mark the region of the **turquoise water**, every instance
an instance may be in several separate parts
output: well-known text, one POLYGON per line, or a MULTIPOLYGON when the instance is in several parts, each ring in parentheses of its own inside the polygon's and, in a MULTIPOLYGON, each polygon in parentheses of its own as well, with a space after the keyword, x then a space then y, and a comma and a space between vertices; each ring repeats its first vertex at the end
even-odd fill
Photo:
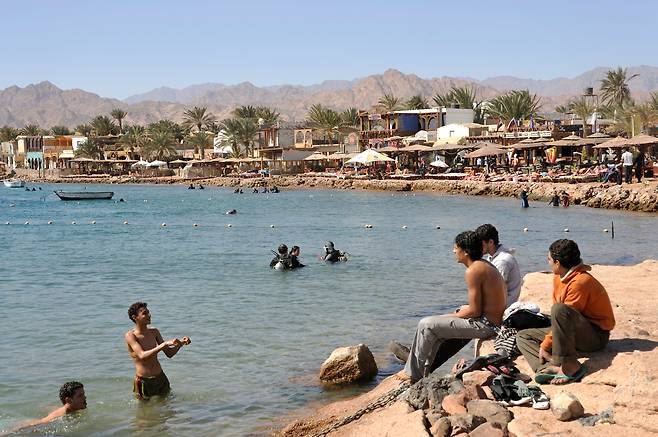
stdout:
MULTIPOLYGON (((389 339, 410 342, 418 317, 448 310, 464 302, 463 266, 455 264, 451 250, 456 233, 489 221, 497 226, 506 245, 515 247, 523 272, 546 270, 546 249, 553 240, 567 236, 578 241, 586 263, 630 264, 658 256, 656 216, 580 208, 553 208, 537 202, 528 210, 519 209, 517 200, 402 193, 309 190, 285 191, 279 194, 234 194, 226 189, 189 190, 181 186, 93 186, 114 191, 123 201, 62 202, 51 194, 56 185, 41 185, 44 191, 0 190, 0 237, 2 252, 0 267, 0 430, 7 430, 23 420, 42 416, 58 404, 57 391, 62 383, 73 378, 85 383, 89 407, 83 415, 42 428, 38 432, 80 436, 244 435, 268 433, 281 417, 311 402, 326 401, 367 389, 369 385, 341 390, 323 388, 316 382, 319 366, 335 347, 359 343, 368 344, 378 361, 381 378, 402 368, 385 351, 389 339), (160 353, 160 360, 173 386, 173 395, 164 401, 143 403, 134 400, 131 392, 134 369, 123 342, 123 334, 133 326, 127 315, 127 307, 136 300, 148 301, 153 323, 167 338, 189 335, 193 342, 170 361, 160 353), (281 242, 300 245, 306 268, 288 273, 269 270, 271 251, 281 242), (328 238, 352 255, 348 263, 329 266, 316 260, 328 238), (616 239, 601 231, 615 223, 616 239), (223 214, 234 207, 238 215, 223 214)), ((81 187, 68 185, 58 187, 69 190, 81 187)))

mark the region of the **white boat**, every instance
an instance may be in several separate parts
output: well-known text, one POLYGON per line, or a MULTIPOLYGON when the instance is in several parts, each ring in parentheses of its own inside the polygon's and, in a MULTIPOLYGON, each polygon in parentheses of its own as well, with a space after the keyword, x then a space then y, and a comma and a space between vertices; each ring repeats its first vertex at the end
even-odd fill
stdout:
POLYGON ((25 186, 25 185, 24 181, 20 180, 6 180, 4 181, 3 182, 5 187, 10 188, 21 188, 25 186))
POLYGON ((66 191, 60 191, 54 191, 54 193, 62 200, 68 201, 73 200, 94 200, 103 199, 107 200, 112 198, 115 192, 105 192, 83 191, 76 192, 66 191))

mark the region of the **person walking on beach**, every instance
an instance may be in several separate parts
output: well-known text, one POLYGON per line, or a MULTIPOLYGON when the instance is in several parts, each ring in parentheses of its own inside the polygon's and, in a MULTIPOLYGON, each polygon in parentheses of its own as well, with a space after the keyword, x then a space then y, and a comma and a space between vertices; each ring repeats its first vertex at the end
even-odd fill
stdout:
POLYGON ((624 152, 621 156, 623 167, 625 183, 630 184, 632 183, 632 177, 633 159, 633 155, 627 147, 624 152))
POLYGON ((59 391, 59 397, 63 406, 56 409, 42 419, 34 420, 26 423, 10 431, 10 433, 15 433, 26 428, 36 426, 47 424, 63 416, 74 413, 78 411, 86 409, 87 405, 86 397, 83 384, 76 381, 69 381, 62 385, 59 391))
POLYGON ((641 183, 641 180, 644 173, 645 160, 645 156, 644 151, 641 147, 640 150, 636 158, 635 159, 635 173, 637 180, 638 183, 641 183))
POLYGON ((583 264, 578 246, 573 240, 562 239, 554 242, 550 245, 547 258, 553 273, 553 304, 551 308, 552 327, 521 330, 517 335, 517 345, 532 369, 536 372, 535 381, 540 383, 563 384, 580 381, 588 370, 577 360, 577 352, 592 352, 602 350, 608 343, 610 332, 615 327, 615 320, 610 299, 604 287, 589 273, 592 267, 583 264))
POLYGON ((476 338, 487 339, 496 336, 496 328, 501 325, 503 312, 506 306, 506 288, 504 280, 496 268, 491 263, 482 260, 483 251, 482 240, 475 231, 465 231, 456 236, 453 250, 457 262, 466 265, 465 280, 467 288, 468 302, 453 313, 426 317, 419 321, 409 356, 404 369, 396 374, 397 379, 410 380, 413 384, 444 363, 472 340, 476 338))
POLYGON ((483 224, 477 228, 475 232, 479 235, 482 241, 483 249, 483 259, 493 264, 500 273, 506 283, 507 293, 507 307, 518 300, 521 291, 522 283, 522 279, 519 266, 517 261, 510 251, 499 242, 499 235, 497 230, 492 224, 483 224))
POLYGON ((158 329, 147 326, 151 323, 151 316, 146 302, 135 302, 128 310, 128 316, 135 323, 136 327, 125 334, 125 340, 129 353, 135 364, 136 374, 133 385, 133 390, 138 399, 148 399, 153 396, 164 396, 170 392, 170 383, 163 371, 157 357, 159 352, 163 351, 168 358, 175 356, 182 347, 191 343, 190 338, 186 336, 181 339, 175 338, 164 341, 158 329))

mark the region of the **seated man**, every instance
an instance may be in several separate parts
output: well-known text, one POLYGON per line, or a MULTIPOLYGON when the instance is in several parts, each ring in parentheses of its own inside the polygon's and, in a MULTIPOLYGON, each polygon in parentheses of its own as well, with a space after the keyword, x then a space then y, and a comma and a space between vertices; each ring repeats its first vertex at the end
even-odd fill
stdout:
POLYGON ((518 300, 522 285, 522 279, 519 266, 517 261, 510 251, 499 242, 499 237, 497 229, 492 224, 483 224, 475 230, 482 240, 484 254, 483 258, 493 264, 501 274, 506 283, 507 291, 507 307, 518 300))
POLYGON ((587 272, 592 268, 583 264, 578 246, 573 240, 561 239, 551 244, 548 255, 548 261, 554 274, 553 281, 553 304, 551 310, 552 326, 548 328, 526 329, 517 333, 517 346, 527 360, 530 366, 537 374, 536 381, 542 383, 561 384, 580 381, 587 371, 577 360, 577 351, 592 352, 603 349, 608 343, 610 332, 615 327, 615 320, 611 304, 605 288, 587 272))
POLYGON ((468 295, 468 304, 460 307, 455 313, 426 317, 420 320, 404 370, 400 371, 396 376, 401 379, 415 382, 426 376, 433 370, 445 362, 473 339, 477 338, 486 339, 496 336, 495 328, 501 325, 503 312, 506 307, 506 288, 504 280, 498 271, 491 263, 482 260, 482 241, 475 231, 465 231, 456 236, 453 249, 457 262, 466 265, 465 279, 468 295))
POLYGON ((13 433, 28 427, 42 425, 49 423, 56 419, 65 415, 73 413, 80 410, 86 409, 87 406, 86 397, 83 384, 76 381, 71 381, 64 384, 59 391, 59 397, 63 406, 54 410, 44 418, 29 422, 11 431, 13 433))

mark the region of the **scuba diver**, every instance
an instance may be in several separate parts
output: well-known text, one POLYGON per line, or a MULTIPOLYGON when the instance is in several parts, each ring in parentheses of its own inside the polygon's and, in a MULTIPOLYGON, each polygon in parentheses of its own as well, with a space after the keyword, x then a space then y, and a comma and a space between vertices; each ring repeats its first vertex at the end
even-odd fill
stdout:
POLYGON ((555 207, 559 207, 560 205, 560 197, 556 191, 549 202, 549 205, 551 205, 555 207))
POLYGON ((203 185, 199 184, 198 189, 202 190, 205 189, 203 185))
POLYGON ((529 206, 528 198, 528 194, 526 190, 525 189, 521 191, 520 196, 521 204, 522 208, 528 208, 529 206))
POLYGON ((279 190, 277 186, 273 186, 271 190, 269 191, 272 193, 279 193, 279 190))
POLYGON ((187 189, 190 190, 194 190, 195 188, 191 182, 189 186, 187 189))
POLYGON ((278 270, 286 270, 292 268, 292 264, 290 255, 288 253, 288 249, 285 244, 281 244, 278 248, 278 253, 273 251, 272 251, 275 255, 270 264, 270 268, 278 270))
POLYGON ((236 209, 233 209, 226 211, 225 215, 230 215, 237 214, 237 210, 236 209))
POLYGON ((334 263, 340 261, 347 261, 348 257, 347 253, 335 249, 333 242, 327 241, 324 246, 325 252, 323 259, 323 261, 334 263))
POLYGON ((293 245, 290 252, 291 268, 305 267, 305 265, 300 262, 299 262, 298 258, 300 255, 300 250, 299 246, 293 245))
POLYGON ((259 191, 255 186, 252 191, 253 194, 258 194, 259 192, 259 191))

